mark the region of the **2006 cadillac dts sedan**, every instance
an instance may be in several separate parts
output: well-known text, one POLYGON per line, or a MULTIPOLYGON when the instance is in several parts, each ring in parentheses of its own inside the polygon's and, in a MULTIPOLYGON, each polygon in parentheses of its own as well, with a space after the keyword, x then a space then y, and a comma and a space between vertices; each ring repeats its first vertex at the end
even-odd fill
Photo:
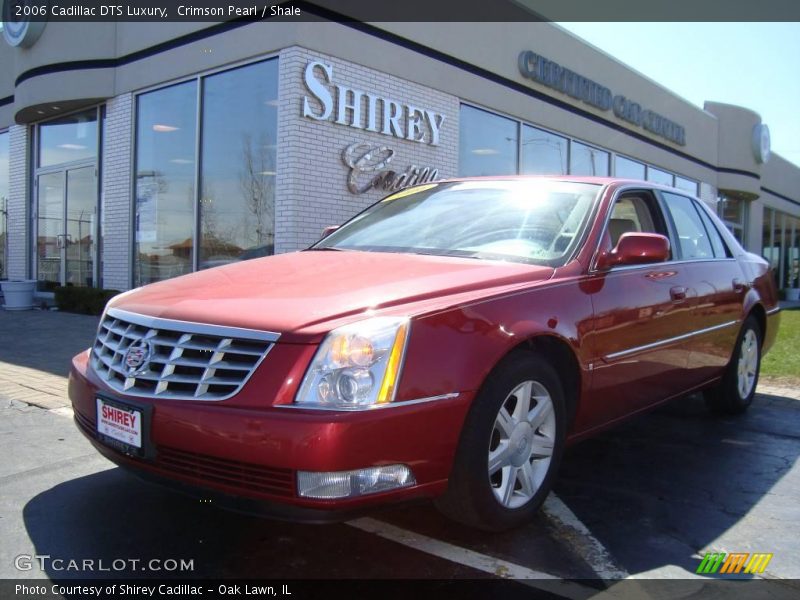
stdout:
POLYGON ((104 456, 147 477, 285 517, 320 521, 344 518, 371 506, 430 497, 444 513, 461 522, 490 531, 522 524, 540 506, 552 485, 565 445, 671 398, 701 389, 714 412, 742 413, 753 400, 761 356, 774 342, 779 318, 774 283, 764 259, 745 252, 705 204, 676 190, 636 181, 586 178, 499 178, 444 181, 411 187, 375 204, 307 250, 223 266, 133 290, 113 299, 104 313, 93 348, 73 358, 69 390, 78 426, 104 456))

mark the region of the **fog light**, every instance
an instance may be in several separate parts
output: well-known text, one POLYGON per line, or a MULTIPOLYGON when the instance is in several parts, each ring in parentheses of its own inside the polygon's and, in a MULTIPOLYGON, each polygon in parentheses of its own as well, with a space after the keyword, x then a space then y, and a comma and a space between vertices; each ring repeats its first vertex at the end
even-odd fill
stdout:
POLYGON ((298 492, 301 497, 328 499, 355 497, 410 486, 416 483, 413 475, 408 467, 404 465, 389 465, 342 472, 309 472, 299 471, 297 475, 298 485, 298 492))

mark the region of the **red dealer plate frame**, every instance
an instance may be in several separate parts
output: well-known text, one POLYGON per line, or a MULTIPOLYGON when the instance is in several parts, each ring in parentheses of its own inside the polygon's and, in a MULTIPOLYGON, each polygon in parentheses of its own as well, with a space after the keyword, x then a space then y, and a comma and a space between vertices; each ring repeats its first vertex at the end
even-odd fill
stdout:
POLYGON ((96 432, 99 440, 123 453, 133 456, 144 457, 149 423, 148 412, 139 407, 96 395, 96 432), (116 415, 116 419, 112 418, 111 414, 116 415))

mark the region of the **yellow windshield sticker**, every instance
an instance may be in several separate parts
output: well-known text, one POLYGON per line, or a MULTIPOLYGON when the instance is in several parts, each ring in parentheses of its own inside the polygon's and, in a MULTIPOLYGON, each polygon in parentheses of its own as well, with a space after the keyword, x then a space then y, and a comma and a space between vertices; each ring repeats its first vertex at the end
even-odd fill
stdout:
POLYGON ((437 186, 439 184, 428 184, 426 185, 416 186, 405 189, 398 192, 383 199, 382 202, 387 202, 395 200, 417 193, 423 192, 427 190, 431 189, 437 186))

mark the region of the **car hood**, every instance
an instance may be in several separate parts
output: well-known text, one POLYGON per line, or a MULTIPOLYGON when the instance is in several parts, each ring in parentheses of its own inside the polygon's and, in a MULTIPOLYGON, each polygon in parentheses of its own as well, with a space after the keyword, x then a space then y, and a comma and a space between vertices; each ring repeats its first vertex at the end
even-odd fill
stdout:
POLYGON ((138 288, 111 301, 111 307, 156 317, 280 332, 283 342, 314 342, 332 328, 374 314, 403 314, 411 316, 472 300, 491 291, 497 292, 550 278, 554 272, 553 268, 496 261, 422 255, 349 251, 305 251, 245 261, 203 271, 138 288))

